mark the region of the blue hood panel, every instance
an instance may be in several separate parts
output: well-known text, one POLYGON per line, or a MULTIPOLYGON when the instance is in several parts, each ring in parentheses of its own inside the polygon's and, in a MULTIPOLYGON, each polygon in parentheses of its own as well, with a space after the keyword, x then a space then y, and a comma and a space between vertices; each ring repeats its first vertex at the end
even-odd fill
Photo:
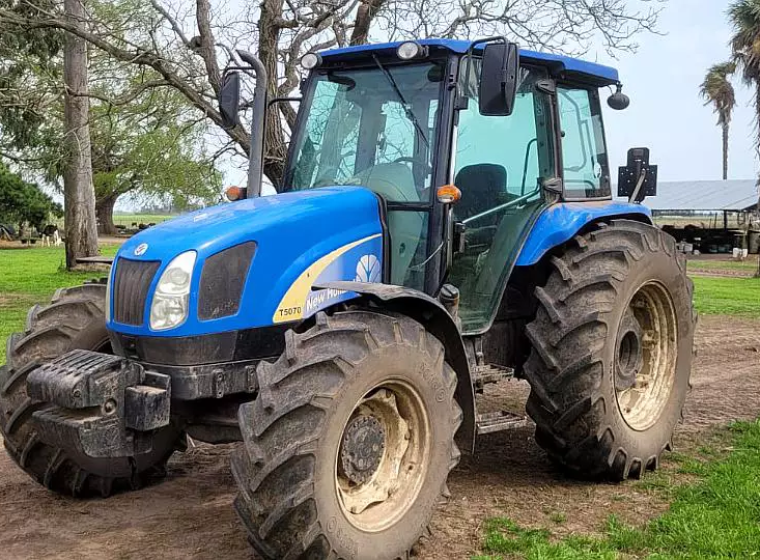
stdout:
POLYGON ((149 290, 143 325, 138 327, 109 321, 110 330, 132 335, 176 337, 200 335, 265 326, 307 317, 323 307, 351 298, 355 294, 332 291, 312 291, 311 286, 315 281, 351 280, 378 281, 382 265, 382 231, 378 198, 374 193, 362 187, 328 187, 245 200, 197 211, 153 227, 134 236, 119 249, 112 272, 117 271, 119 258, 143 261, 162 261, 149 290), (225 249, 250 241, 256 242, 257 246, 244 288, 239 311, 233 316, 204 321, 197 320, 198 290, 201 272, 207 258, 225 249), (149 311, 152 293, 164 269, 175 256, 193 249, 198 253, 193 275, 189 317, 181 326, 164 331, 151 331, 149 327, 149 311))

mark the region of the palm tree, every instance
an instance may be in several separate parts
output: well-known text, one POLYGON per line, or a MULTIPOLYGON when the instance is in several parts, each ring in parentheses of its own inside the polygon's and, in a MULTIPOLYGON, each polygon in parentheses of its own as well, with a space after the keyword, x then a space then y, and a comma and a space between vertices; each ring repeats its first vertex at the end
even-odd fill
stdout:
POLYGON ((704 81, 700 87, 700 93, 706 101, 706 105, 712 104, 718 116, 718 125, 722 127, 723 145, 723 181, 728 179, 729 130, 733 111, 736 105, 736 97, 734 88, 730 80, 731 75, 736 71, 736 63, 731 61, 712 66, 708 71, 704 81))
MULTIPOLYGON (((734 35, 731 42, 734 61, 741 70, 745 83, 755 89, 755 106, 757 118, 757 138, 758 150, 760 154, 760 0, 737 0, 730 5, 728 12, 729 19, 734 28, 734 35)), ((757 276, 760 276, 760 257, 759 255, 757 276)), ((760 199, 758 205, 758 212, 760 215, 760 199)))

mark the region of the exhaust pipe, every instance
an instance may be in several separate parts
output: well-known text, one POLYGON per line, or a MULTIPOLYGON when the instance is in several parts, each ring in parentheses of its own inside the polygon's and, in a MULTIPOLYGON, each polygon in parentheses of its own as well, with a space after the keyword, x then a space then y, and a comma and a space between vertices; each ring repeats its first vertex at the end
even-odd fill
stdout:
POLYGON ((250 138, 249 163, 246 198, 260 197, 263 178, 263 166, 265 135, 265 128, 267 104, 267 87, 268 79, 267 72, 263 64, 256 56, 249 52, 237 49, 237 53, 241 60, 251 66, 256 76, 256 84, 254 90, 253 113, 250 138))

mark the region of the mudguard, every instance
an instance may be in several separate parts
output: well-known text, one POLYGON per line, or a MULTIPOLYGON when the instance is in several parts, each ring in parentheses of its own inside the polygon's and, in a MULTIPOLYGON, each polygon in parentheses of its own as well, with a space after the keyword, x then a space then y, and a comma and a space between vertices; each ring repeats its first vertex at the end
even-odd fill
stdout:
POLYGON ((650 209, 639 204, 633 204, 607 200, 603 201, 558 203, 547 207, 538 218, 527 238, 516 262, 516 266, 529 266, 537 263, 547 251, 568 241, 587 225, 608 218, 629 219, 652 224, 650 209))
POLYGON ((459 330, 453 318, 439 301, 419 291, 409 288, 389 284, 341 281, 319 282, 314 287, 342 291, 364 296, 385 308, 407 315, 424 325, 426 329, 443 343, 448 361, 457 374, 458 382, 455 396, 463 412, 463 421, 456 437, 457 445, 463 450, 474 451, 476 424, 475 399, 473 383, 463 341, 459 330))

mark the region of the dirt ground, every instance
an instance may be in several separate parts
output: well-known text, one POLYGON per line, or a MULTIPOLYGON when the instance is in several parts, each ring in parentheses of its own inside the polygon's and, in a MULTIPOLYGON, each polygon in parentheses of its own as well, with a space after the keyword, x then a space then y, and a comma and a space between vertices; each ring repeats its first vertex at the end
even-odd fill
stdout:
MULTIPOLYGON (((63 560, 116 559, 253 559, 231 505, 235 487, 227 465, 231 447, 199 446, 172 459, 168 481, 151 488, 101 501, 79 502, 58 497, 35 485, 0 452, 0 557, 5 560, 54 558, 63 560)), ((493 436, 481 441, 474 456, 465 458, 450 478, 451 500, 440 507, 432 523, 432 536, 422 543, 419 559, 467 558, 479 549, 481 524, 490 516, 506 515, 523 525, 552 527, 558 534, 597 531, 611 512, 633 523, 641 523, 667 508, 659 493, 648 491, 643 483, 595 484, 569 480, 556 470, 533 441, 531 427, 493 436), (567 521, 555 523, 560 518, 563 513, 567 521)), ((735 419, 754 419, 760 412, 760 321, 705 316, 701 319, 697 339, 698 355, 692 377, 693 387, 686 406, 685 421, 676 437, 676 450, 695 449, 713 427, 735 419)), ((512 382, 486 397, 491 401, 501 400, 513 406, 528 393, 524 382, 512 382)))

